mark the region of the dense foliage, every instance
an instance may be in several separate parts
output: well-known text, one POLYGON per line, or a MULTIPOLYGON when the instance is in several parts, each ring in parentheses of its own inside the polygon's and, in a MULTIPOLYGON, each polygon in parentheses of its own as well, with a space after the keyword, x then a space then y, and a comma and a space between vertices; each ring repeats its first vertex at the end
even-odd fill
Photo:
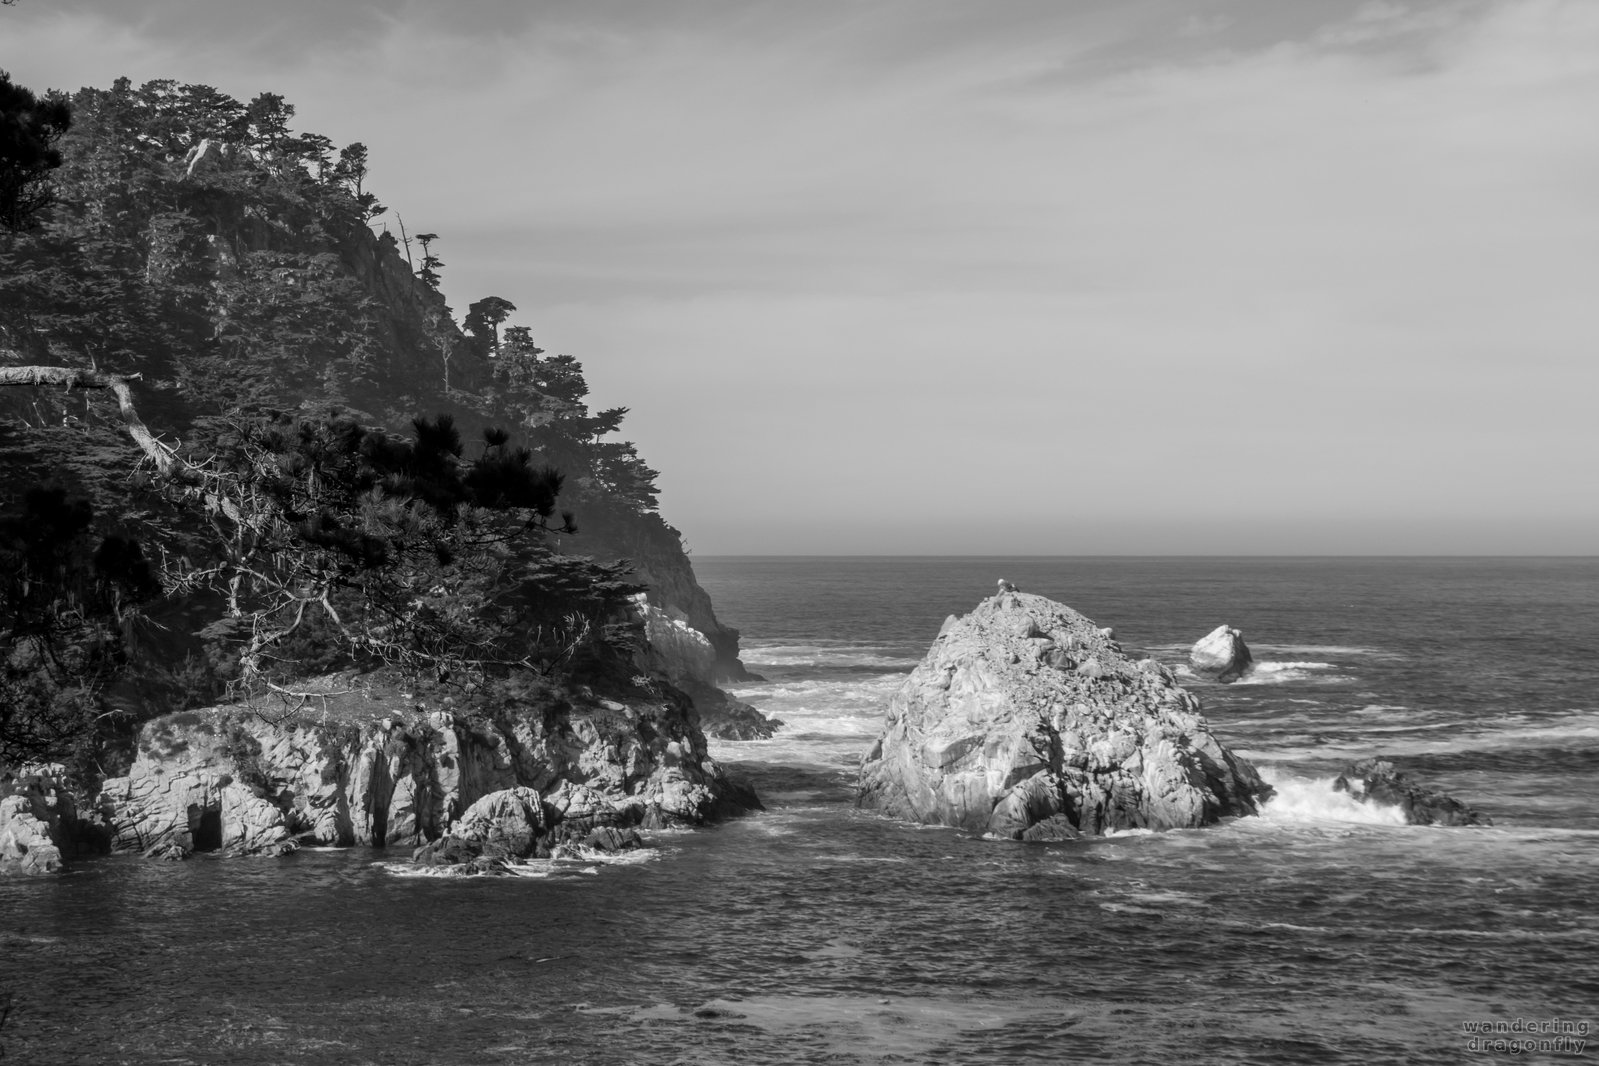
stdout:
POLYGON ((70 125, 70 109, 64 100, 54 98, 38 99, 29 89, 13 84, 5 71, 0 70, 0 228, 15 230, 27 228, 51 201, 52 191, 47 179, 50 171, 62 164, 62 156, 54 145, 70 125))
POLYGON ((387 664, 409 676, 475 686, 515 668, 548 670, 613 646, 599 637, 638 587, 625 579, 624 569, 554 552, 540 534, 548 529, 576 532, 570 512, 551 524, 563 478, 554 468, 535 465, 528 449, 510 447, 503 431, 488 431, 477 456, 468 458, 451 419, 417 420, 410 441, 369 429, 348 418, 280 419, 241 421, 218 445, 197 483, 178 491, 204 500, 212 515, 199 557, 168 568, 175 591, 212 593, 227 606, 211 633, 228 635, 240 649, 237 680, 281 689, 297 677, 344 665, 387 664))
POLYGON ((0 565, 20 575, 0 588, 1 760, 66 752, 103 723, 216 698, 224 685, 292 689, 294 680, 325 669, 386 665, 418 678, 471 687, 520 670, 576 669, 623 646, 613 623, 633 586, 619 567, 561 554, 549 532, 573 532, 556 508, 640 516, 657 524, 655 474, 617 434, 626 408, 590 412, 581 363, 537 348, 510 301, 492 295, 472 303, 460 326, 440 291, 439 235, 411 233, 372 193, 367 149, 292 130, 294 107, 272 92, 242 103, 208 86, 120 80, 112 87, 43 98, 0 82, 0 105, 32 122, 24 194, 27 226, 0 231, 0 365, 80 366, 136 380, 142 417, 175 444, 192 477, 163 484, 143 472, 110 404, 73 391, 0 389, 0 565))

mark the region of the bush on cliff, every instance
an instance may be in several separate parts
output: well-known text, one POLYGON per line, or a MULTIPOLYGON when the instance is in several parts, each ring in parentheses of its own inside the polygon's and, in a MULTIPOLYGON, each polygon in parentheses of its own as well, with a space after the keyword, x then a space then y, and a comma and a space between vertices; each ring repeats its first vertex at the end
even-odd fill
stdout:
POLYGON ((203 502, 209 514, 199 555, 167 569, 176 594, 208 593, 226 603, 226 616, 211 630, 238 648, 239 683, 272 686, 334 667, 389 665, 409 677, 471 685, 513 669, 547 670, 606 643, 606 626, 639 587, 624 580, 625 568, 555 553, 544 539, 546 531, 577 532, 569 512, 552 521, 564 477, 491 429, 471 458, 449 416, 415 420, 412 440, 398 439, 340 415, 312 419, 283 417, 230 421, 200 446, 210 453, 195 482, 175 482, 178 496, 203 502))

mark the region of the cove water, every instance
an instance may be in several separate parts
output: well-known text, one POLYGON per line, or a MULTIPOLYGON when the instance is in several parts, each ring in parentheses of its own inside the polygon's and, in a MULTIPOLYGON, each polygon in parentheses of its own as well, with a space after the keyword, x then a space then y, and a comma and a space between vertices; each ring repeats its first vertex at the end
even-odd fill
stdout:
POLYGON ((734 692, 788 723, 772 741, 713 744, 714 755, 757 785, 768 812, 705 831, 655 834, 653 849, 615 861, 546 863, 515 879, 409 877, 399 857, 363 849, 308 851, 283 860, 95 861, 56 879, 0 881, 0 990, 14 997, 0 1041, 11 1063, 1198 1063, 1579 1062, 1599 1055, 1599 563, 1596 559, 983 559, 965 558, 697 558, 696 569, 723 619, 743 630, 746 664, 765 677, 734 692), (1242 683, 1221 687, 1187 677, 1220 739, 1262 768, 1279 792, 1262 814, 1213 828, 1052 845, 995 842, 853 811, 850 786, 891 693, 925 652, 946 614, 967 612, 1003 577, 1114 627, 1125 648, 1178 666, 1192 641, 1223 622, 1242 628, 1259 665, 1242 683), (1492 829, 1411 828, 1331 790, 1345 761, 1379 754, 1493 817, 1492 829))

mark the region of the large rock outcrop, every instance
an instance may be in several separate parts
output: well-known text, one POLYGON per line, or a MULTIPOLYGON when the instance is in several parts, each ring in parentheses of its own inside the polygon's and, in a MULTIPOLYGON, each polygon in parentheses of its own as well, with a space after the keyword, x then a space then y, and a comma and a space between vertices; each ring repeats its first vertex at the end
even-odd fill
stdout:
POLYGON ((1006 838, 1046 841, 1132 828, 1168 829, 1207 826, 1226 816, 1252 814, 1271 791, 1249 764, 1224 748, 1210 732, 1196 697, 1178 686, 1169 670, 1153 660, 1135 661, 1123 654, 1110 633, 1071 609, 1037 595, 1003 591, 964 617, 948 619, 930 651, 891 700, 884 734, 862 763, 858 805, 912 821, 949 825, 1006 838))
POLYGON ((1223 623, 1194 644, 1190 652, 1190 666, 1197 673, 1225 684, 1235 681, 1244 675, 1253 666, 1253 657, 1240 631, 1223 623))
POLYGON ((1334 790, 1347 793, 1362 803, 1400 808, 1408 824, 1453 826, 1476 825, 1492 825, 1491 819, 1453 797, 1418 784, 1402 773, 1390 761, 1374 758, 1351 763, 1334 783, 1334 790))
POLYGON ((240 854, 280 854, 302 843, 418 847, 438 839, 484 796, 522 786, 538 795, 538 817, 529 821, 537 847, 603 826, 652 828, 703 823, 760 806, 748 788, 730 782, 710 758, 682 696, 620 700, 551 691, 524 705, 487 715, 417 708, 395 693, 369 696, 350 690, 286 714, 282 706, 232 706, 165 716, 145 724, 128 774, 105 781, 94 815, 106 826, 112 848, 171 858, 211 850, 240 854))

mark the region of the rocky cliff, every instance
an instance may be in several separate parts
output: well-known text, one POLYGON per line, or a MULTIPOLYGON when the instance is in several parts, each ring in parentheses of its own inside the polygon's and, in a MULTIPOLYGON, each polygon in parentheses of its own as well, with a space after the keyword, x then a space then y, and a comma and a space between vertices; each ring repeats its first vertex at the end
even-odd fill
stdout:
POLYGON ((1135 661, 1123 653, 1110 634, 1070 608, 1039 596, 1004 590, 964 617, 948 619, 930 651, 890 701, 884 734, 862 762, 858 805, 917 822, 944 824, 1006 838, 1047 841, 1132 828, 1173 829, 1209 825, 1226 816, 1254 813, 1271 791, 1249 764, 1224 748, 1211 732, 1196 697, 1178 686, 1169 670, 1153 660, 1135 661))

